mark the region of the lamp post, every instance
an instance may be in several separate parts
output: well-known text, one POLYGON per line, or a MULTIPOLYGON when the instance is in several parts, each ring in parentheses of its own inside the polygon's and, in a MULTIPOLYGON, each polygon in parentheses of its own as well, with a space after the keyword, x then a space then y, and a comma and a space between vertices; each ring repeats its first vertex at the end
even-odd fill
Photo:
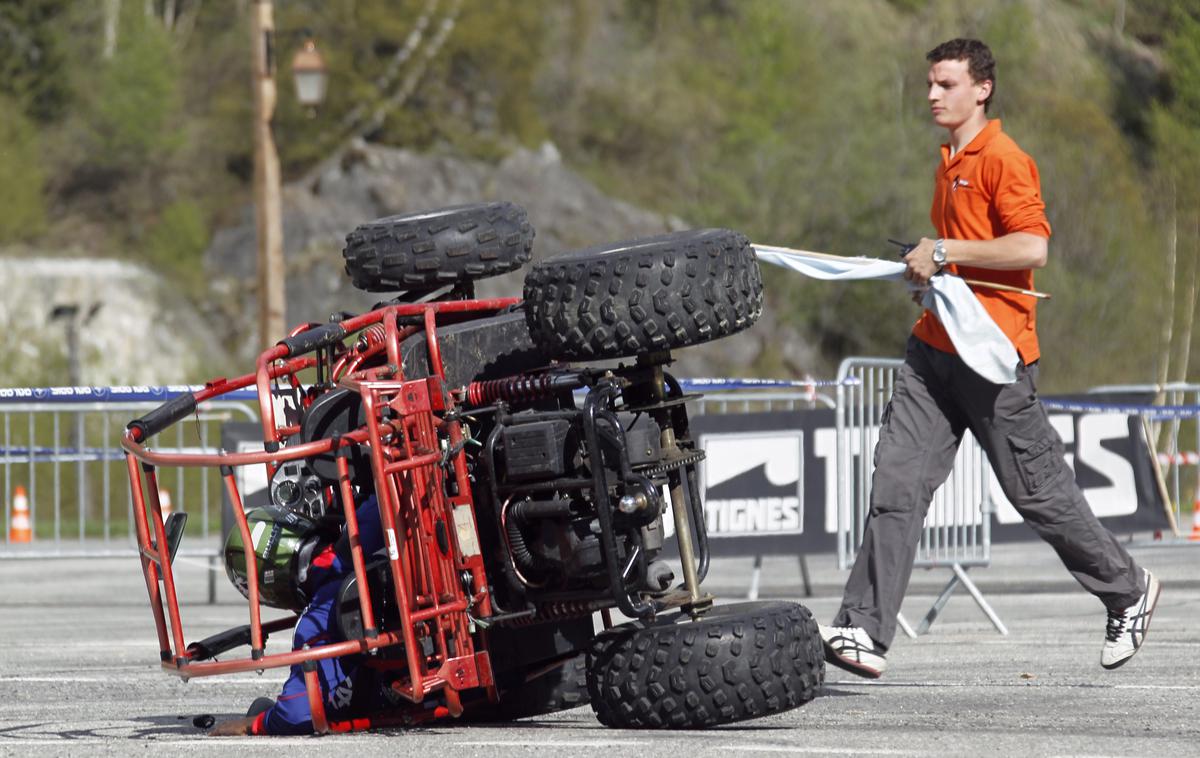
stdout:
MULTIPOLYGON (((71 387, 83 387, 82 360, 80 345, 80 329, 89 325, 101 308, 101 303, 93 303, 83 312, 81 304, 76 302, 64 302, 53 307, 49 315, 49 321, 62 321, 64 325, 68 362, 68 381, 71 387)), ((80 536, 83 536, 84 511, 89 490, 87 486, 87 470, 84 459, 86 436, 83 414, 76 414, 76 423, 72 439, 74 454, 77 458, 77 475, 78 501, 80 509, 80 536)), ((55 534, 58 535, 58 525, 56 516, 55 534)), ((57 446, 57 430, 55 433, 57 446)))
POLYGON ((285 321, 285 275, 282 244, 281 183, 279 160, 272 132, 271 123, 276 102, 276 89, 274 77, 274 18, 272 0, 255 0, 252 13, 254 100, 254 129, 255 163, 254 185, 257 244, 259 315, 259 348, 264 351, 275 341, 284 337, 285 321))
MULTIPOLYGON (((284 336, 286 271, 284 266, 281 197, 281 174, 278 154, 272 131, 272 120, 276 103, 274 20, 272 0, 255 0, 252 13, 252 49, 253 53, 255 174, 254 179, 259 307, 259 348, 264 351, 284 336)), ((325 65, 312 37, 308 36, 303 47, 295 55, 292 62, 298 100, 312 111, 324 98, 327 76, 325 65)))

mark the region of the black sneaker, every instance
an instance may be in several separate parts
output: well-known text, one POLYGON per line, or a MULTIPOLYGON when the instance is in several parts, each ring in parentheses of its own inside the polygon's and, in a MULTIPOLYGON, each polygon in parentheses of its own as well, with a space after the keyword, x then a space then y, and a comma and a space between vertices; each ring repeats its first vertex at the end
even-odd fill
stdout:
POLYGON ((826 661, 853 674, 867 678, 879 678, 886 669, 885 654, 861 627, 829 627, 819 624, 819 632, 824 644, 826 661))

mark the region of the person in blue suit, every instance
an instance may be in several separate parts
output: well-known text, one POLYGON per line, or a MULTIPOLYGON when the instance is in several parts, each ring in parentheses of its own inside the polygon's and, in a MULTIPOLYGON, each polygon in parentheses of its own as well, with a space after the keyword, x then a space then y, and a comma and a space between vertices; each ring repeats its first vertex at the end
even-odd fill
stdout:
MULTIPOLYGON (((354 571, 348 537, 344 530, 338 540, 309 548, 300 540, 299 557, 312 556, 295 563, 299 576, 294 581, 308 601, 295 628, 292 648, 296 650, 342 641, 335 620, 338 592, 345 577, 354 571)), ((383 708, 395 702, 389 697, 390 691, 374 670, 365 664, 366 655, 356 654, 317 660, 319 681, 328 720, 341 720, 383 708)), ((257 699, 246 717, 219 723, 209 732, 210 736, 259 735, 310 735, 314 730, 302 666, 297 664, 290 667, 290 675, 274 702, 266 698, 257 699)), ((356 510, 363 555, 368 556, 384 547, 376 495, 371 495, 356 510)), ((279 538, 256 539, 256 551, 261 543, 278 548, 279 538)), ((262 560, 263 567, 269 564, 269 560, 262 560)))

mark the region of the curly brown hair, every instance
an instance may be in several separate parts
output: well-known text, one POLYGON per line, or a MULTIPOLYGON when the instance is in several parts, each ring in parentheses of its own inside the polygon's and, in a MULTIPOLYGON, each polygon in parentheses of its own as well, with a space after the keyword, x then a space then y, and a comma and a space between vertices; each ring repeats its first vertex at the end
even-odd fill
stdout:
POLYGON ((926 59, 930 64, 948 60, 967 60, 968 70, 973 82, 978 83, 989 80, 992 82, 992 89, 984 103, 986 112, 989 107, 996 88, 995 61, 990 48, 980 40, 963 38, 956 38, 939 45, 926 54, 926 59))

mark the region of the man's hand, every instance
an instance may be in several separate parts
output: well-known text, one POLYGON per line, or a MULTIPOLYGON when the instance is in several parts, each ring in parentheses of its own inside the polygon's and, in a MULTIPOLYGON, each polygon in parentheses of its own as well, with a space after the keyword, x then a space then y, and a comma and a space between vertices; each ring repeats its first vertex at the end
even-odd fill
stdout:
POLYGON ((920 287, 927 285, 930 278, 939 271, 939 267, 934 263, 932 258, 935 241, 927 238, 922 238, 919 242, 904 258, 906 266, 904 274, 905 279, 920 287))
POLYGON ((230 720, 217 724, 207 735, 211 737, 228 736, 241 736, 251 734, 251 729, 256 717, 246 717, 246 718, 230 720))

